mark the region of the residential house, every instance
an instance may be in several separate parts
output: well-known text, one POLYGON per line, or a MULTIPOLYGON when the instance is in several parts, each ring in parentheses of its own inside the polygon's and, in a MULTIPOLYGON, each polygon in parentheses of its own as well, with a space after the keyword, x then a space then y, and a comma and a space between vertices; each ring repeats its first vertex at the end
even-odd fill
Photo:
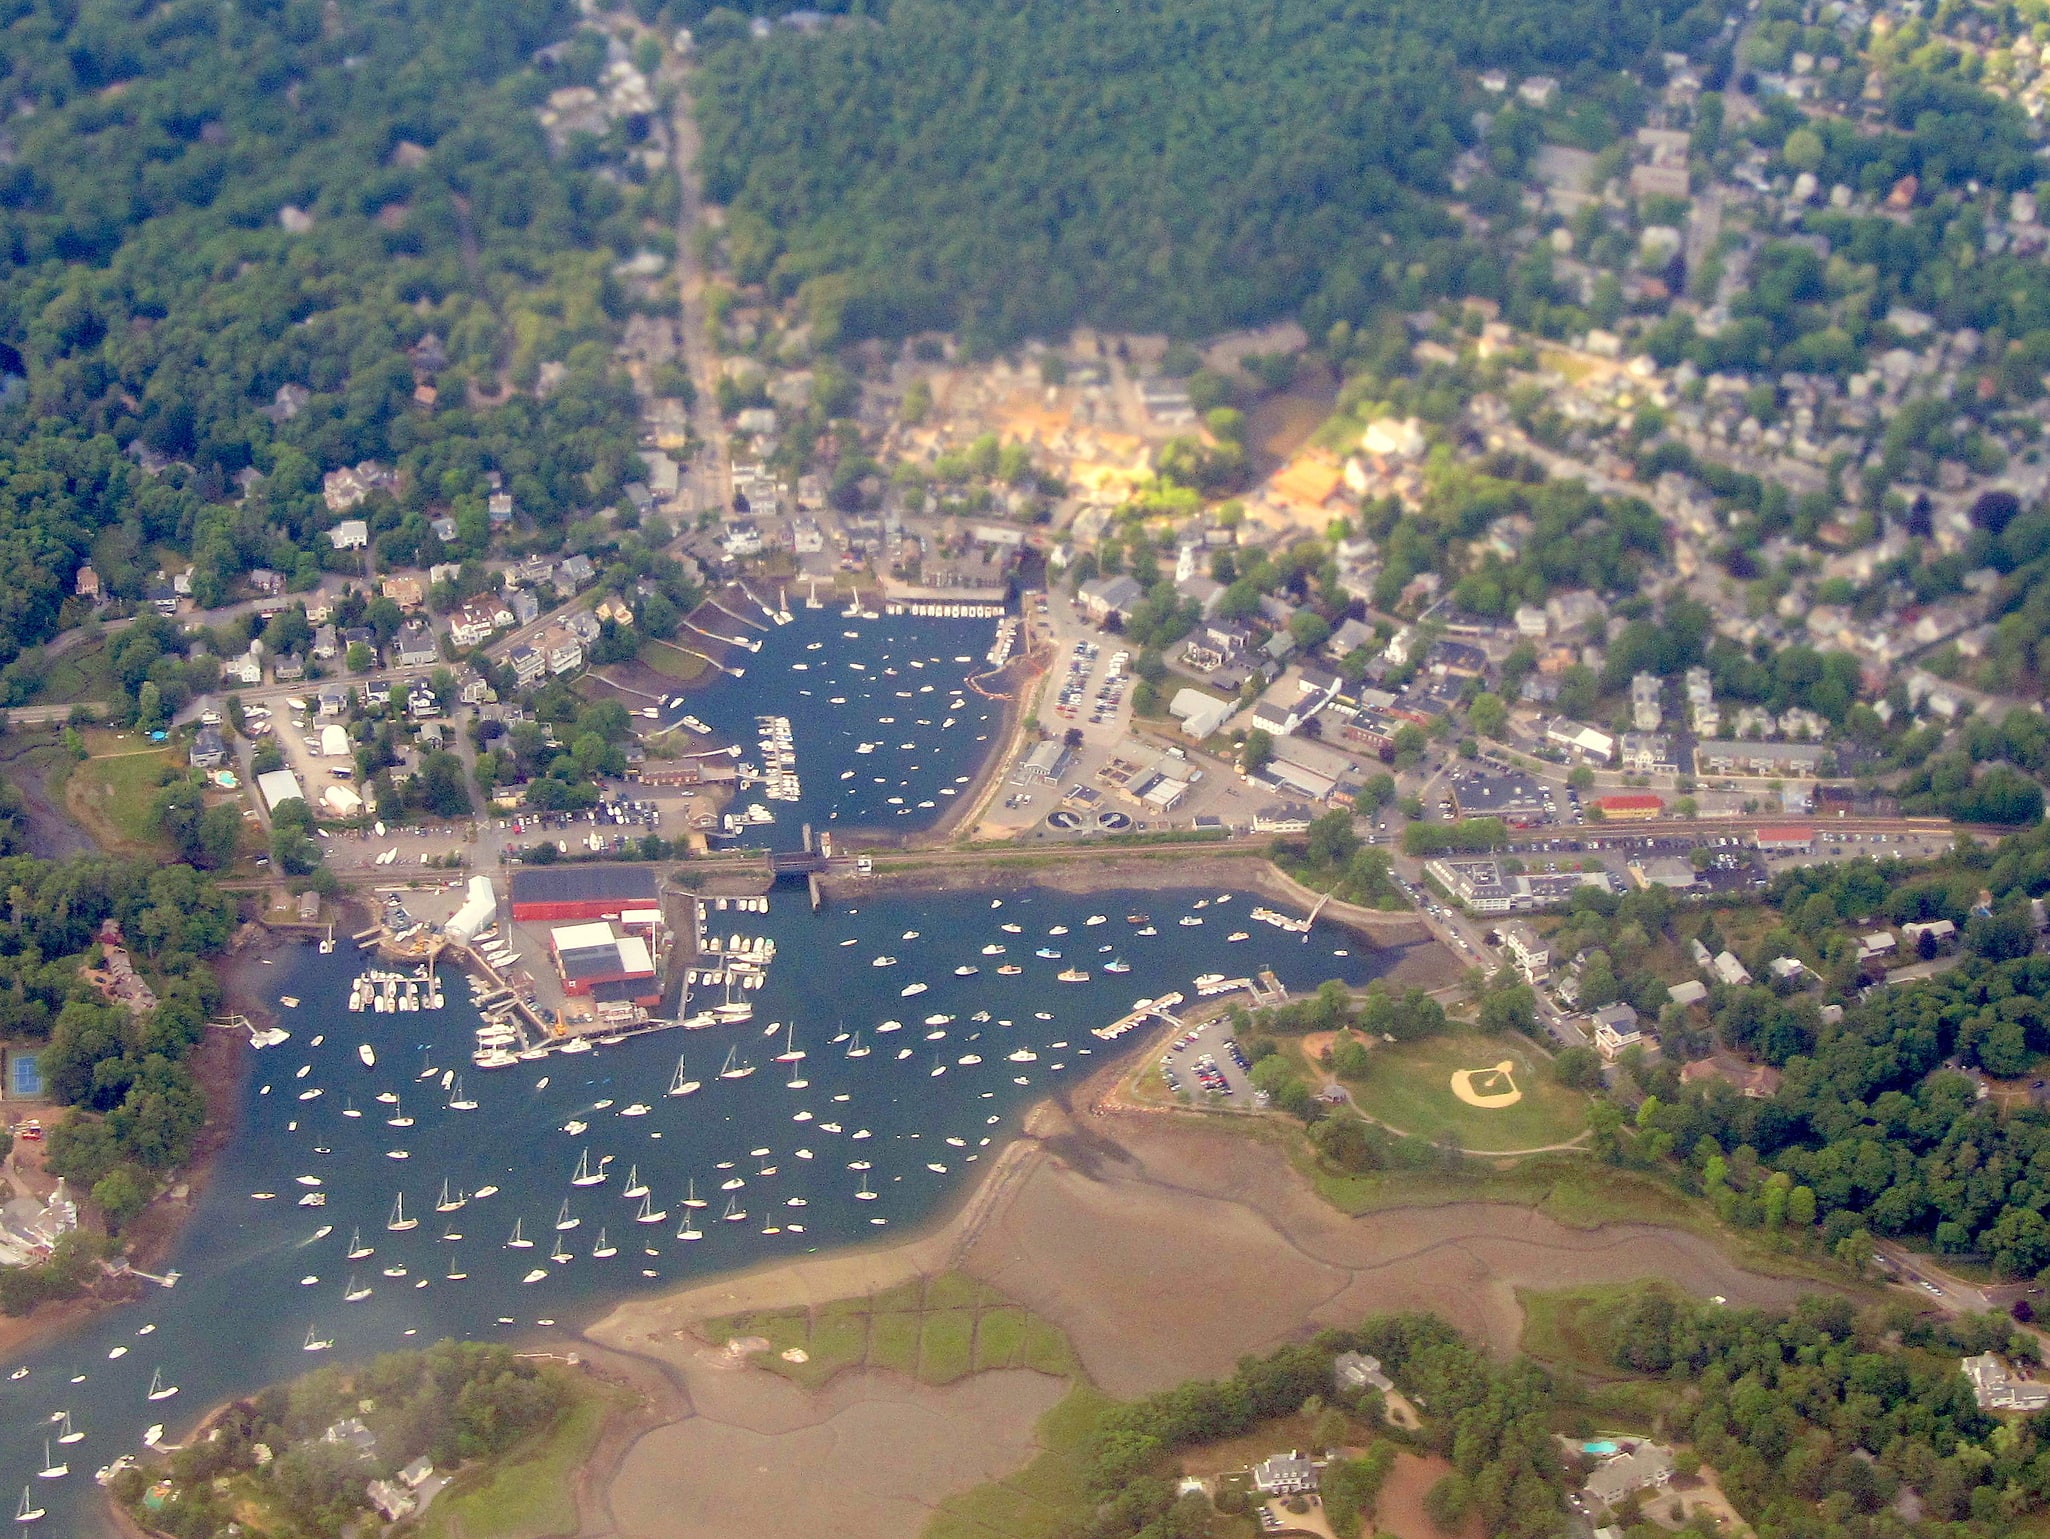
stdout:
POLYGON ((100 603, 102 596, 102 587, 100 577, 91 565, 80 567, 74 578, 74 594, 95 604, 100 603))
POLYGON ((540 604, 534 593, 523 587, 512 591, 509 601, 515 624, 523 628, 534 623, 539 618, 540 604))
POLYGON ((1634 731, 1620 734, 1619 767, 1629 772, 1642 774, 1673 773, 1677 766, 1672 753, 1671 738, 1667 734, 1651 731, 1634 731))
POLYGON ((2050 1404, 2050 1384, 2015 1377, 2000 1358, 1990 1352, 1961 1359, 1961 1369, 1970 1382, 1979 1407, 1986 1411, 2004 1410, 2037 1411, 2050 1404))
POLYGON ((570 557, 561 564, 561 576, 573 591, 579 590, 594 580, 596 576, 595 568, 588 555, 578 554, 570 557))
POLYGON ((1689 979, 1670 986, 1667 991, 1670 1001, 1685 1006, 1690 1006, 1704 1002, 1708 996, 1708 991, 1705 985, 1697 979, 1689 979))
POLYGON ((1640 1045, 1646 1040, 1637 1013, 1630 1004, 1619 1002, 1592 1011, 1594 1045, 1605 1060, 1612 1062, 1627 1048, 1640 1045))
POLYGON ((449 633, 457 648, 469 649, 487 642, 496 630, 495 617, 489 604, 472 601, 450 615, 449 633))
POLYGON ((247 573, 248 582, 255 593, 267 597, 282 594, 286 587, 286 579, 275 571, 265 568, 256 568, 247 573))
POLYGON ((326 661, 338 655, 340 646, 336 627, 331 623, 323 623, 315 628, 310 648, 311 654, 316 660, 326 661))
POLYGON ((340 685, 324 685, 317 695, 317 713, 321 718, 338 719, 346 713, 348 701, 348 690, 340 685))
POLYGON ((1548 973, 1551 957, 1548 945, 1528 923, 1519 920, 1503 925, 1499 932, 1502 947, 1527 981, 1534 983, 1542 980, 1548 973))
POLYGON ((1552 630, 1562 635, 1599 623, 1606 618, 1607 608, 1595 594, 1587 590, 1577 590, 1555 595, 1546 602, 1545 611, 1552 630))
POLYGON ((494 493, 489 496, 487 503, 487 512, 490 526, 495 529, 502 528, 510 525, 514 515, 514 508, 512 496, 506 493, 494 493))
POLYGON ((536 587, 553 582, 555 570, 554 564, 546 557, 536 554, 525 558, 514 571, 519 583, 536 587))
POLYGON ((584 655, 583 643, 573 634, 565 630, 550 630, 543 639, 550 674, 557 676, 573 671, 583 665, 584 655))
POLYGON ((454 543, 458 537, 458 528, 456 520, 452 516, 442 515, 429 520, 429 527, 436 537, 445 544, 454 543))
POLYGON ((1339 1353, 1333 1360, 1332 1368, 1334 1387, 1342 1393, 1356 1394, 1370 1388, 1386 1394, 1395 1388, 1376 1357, 1354 1351, 1339 1353))
POLYGON ((1206 623, 1195 632, 1184 651, 1184 660, 1201 671, 1212 672, 1238 662, 1243 658, 1252 638, 1250 631, 1237 621, 1212 621, 1206 623))
POLYGON ((416 1499, 409 1491, 389 1481, 380 1479, 368 1482, 365 1489, 369 1502, 387 1522, 395 1522, 412 1514, 416 1507, 416 1499))
POLYGON ((1660 700, 1661 680, 1654 675, 1640 671, 1632 677, 1630 688, 1632 707, 1632 724, 1638 732, 1647 734, 1656 732, 1662 723, 1662 712, 1660 700))
POLYGON ((1290 1496, 1314 1494, 1318 1485, 1318 1470, 1314 1463, 1299 1453, 1293 1452, 1287 1455, 1272 1456, 1254 1467, 1252 1472, 1255 1488, 1265 1496, 1290 1496))
POLYGON ((189 762, 192 768, 203 770, 215 769, 225 762, 227 755, 226 747, 218 725, 202 725, 195 736, 189 755, 189 762))
POLYGON ((1711 965, 1714 973, 1721 982, 1732 987, 1748 986, 1753 980, 1748 971, 1732 952, 1724 950, 1716 954, 1711 965))
POLYGON ((419 577, 399 575, 386 577, 381 584, 381 594, 391 600, 403 610, 415 610, 421 607, 425 598, 424 585, 419 577))
POLYGON ((241 656, 224 661, 222 669, 223 680, 231 680, 246 687, 260 685, 263 680, 263 669, 261 659, 260 642, 252 642, 250 650, 241 656))
POLYGON ((1519 636, 1533 640, 1545 640, 1549 630, 1549 618, 1544 609, 1530 605, 1520 605, 1514 613, 1514 626, 1519 636))
POLYGON ((432 628, 425 619, 417 616, 403 624, 395 639, 393 654, 395 667, 429 666, 440 659, 432 628))
POLYGON ((534 683, 547 672, 547 662, 540 652, 531 647, 523 645, 513 649, 507 658, 514 671, 518 682, 522 686, 534 683))
POLYGON ((273 667, 273 674, 276 681, 280 683, 294 682, 305 678, 305 664, 301 655, 295 652, 282 654, 275 659, 273 667))
POLYGON ((1818 773, 1829 750, 1822 745, 1710 740, 1696 743, 1696 772, 1708 775, 1752 775, 1779 778, 1800 777, 1811 778, 1818 773))
POLYGON ((1672 1452, 1663 1446, 1646 1441, 1624 1441, 1619 1452, 1605 1458, 1587 1478, 1583 1489, 1596 1505, 1606 1508, 1639 1491, 1664 1488, 1670 1480, 1673 1468, 1672 1452))
POLYGON ((561 627, 586 645, 593 643, 600 637, 602 627, 596 615, 589 611, 580 610, 563 617, 561 627))
POLYGON ((489 699, 491 694, 490 686, 484 676, 473 667, 465 666, 456 674, 457 694, 458 700, 463 704, 478 705, 489 699))
MULTIPOLYGON (((424 681, 417 680, 411 685, 407 695, 407 713, 413 720, 422 721, 440 715, 440 705, 435 695, 424 681)), ((438 733, 431 741, 437 745, 440 740, 438 733)), ((430 741, 423 732, 423 742, 430 741)))

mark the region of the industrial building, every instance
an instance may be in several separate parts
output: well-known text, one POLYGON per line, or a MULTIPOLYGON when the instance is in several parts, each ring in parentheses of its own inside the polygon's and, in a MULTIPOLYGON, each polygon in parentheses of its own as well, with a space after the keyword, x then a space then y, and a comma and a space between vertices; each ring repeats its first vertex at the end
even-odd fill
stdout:
POLYGON ((638 935, 620 933, 611 923, 602 921, 553 928, 550 933, 550 948, 566 992, 573 996, 592 996, 605 1001, 624 1001, 650 1006, 659 1002, 660 991, 653 954, 647 940, 638 935))
POLYGON ((659 883, 653 867, 610 863, 561 867, 520 867, 511 874, 511 915, 515 922, 618 919, 629 910, 659 909, 659 883))

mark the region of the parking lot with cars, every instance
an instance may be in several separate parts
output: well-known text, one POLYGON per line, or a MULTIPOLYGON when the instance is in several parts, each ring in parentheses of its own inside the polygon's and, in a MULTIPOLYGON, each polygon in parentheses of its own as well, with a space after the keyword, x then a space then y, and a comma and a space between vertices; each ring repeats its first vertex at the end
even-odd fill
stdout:
POLYGON ((1162 1076, 1171 1094, 1185 1096, 1198 1104, 1227 1105, 1250 1110, 1264 1102, 1250 1081, 1250 1058, 1236 1041, 1229 1018, 1223 1017, 1191 1027, 1174 1038, 1161 1058, 1162 1076))

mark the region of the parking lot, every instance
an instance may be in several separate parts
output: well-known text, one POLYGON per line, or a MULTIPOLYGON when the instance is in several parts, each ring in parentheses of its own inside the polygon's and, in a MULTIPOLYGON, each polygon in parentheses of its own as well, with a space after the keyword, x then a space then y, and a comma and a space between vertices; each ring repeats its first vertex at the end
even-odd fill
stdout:
POLYGON ((1229 1017, 1220 1017, 1202 1025, 1191 1027, 1176 1037, 1161 1059, 1162 1073, 1170 1092, 1200 1104, 1252 1109, 1261 1103, 1249 1077, 1250 1062, 1235 1043, 1229 1017))

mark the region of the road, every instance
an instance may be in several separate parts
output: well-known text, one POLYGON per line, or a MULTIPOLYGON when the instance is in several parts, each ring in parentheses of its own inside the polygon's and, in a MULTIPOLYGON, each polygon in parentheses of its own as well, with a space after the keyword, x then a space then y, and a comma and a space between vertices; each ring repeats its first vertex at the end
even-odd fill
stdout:
POLYGON ((730 453, 723 417, 717 408, 718 361, 710 342, 705 302, 707 279, 699 255, 698 239, 702 218, 702 185, 697 163, 701 147, 687 76, 677 93, 672 128, 675 164, 679 183, 678 237, 675 267, 681 299, 680 344, 686 367, 696 387, 697 399, 691 408, 692 427, 704 445, 687 471, 698 493, 699 510, 725 509, 731 498, 730 453))

